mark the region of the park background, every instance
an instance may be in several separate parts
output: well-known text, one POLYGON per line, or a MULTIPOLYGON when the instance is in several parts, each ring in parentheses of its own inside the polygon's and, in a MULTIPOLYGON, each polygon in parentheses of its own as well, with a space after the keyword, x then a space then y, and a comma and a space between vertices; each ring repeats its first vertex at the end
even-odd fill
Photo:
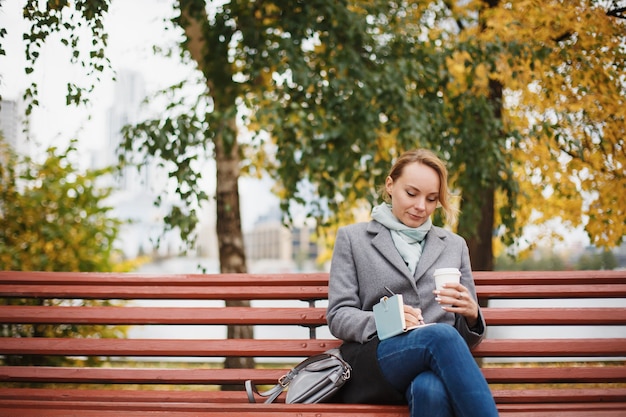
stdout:
MULTIPOLYGON (((174 43, 181 37, 179 32, 162 30, 163 20, 176 15, 171 1, 141 1, 128 2, 114 1, 104 21, 109 37, 106 53, 112 68, 100 75, 87 105, 66 105, 65 91, 67 83, 90 78, 85 78, 85 68, 69 63, 70 50, 53 38, 42 47, 33 74, 26 74, 24 70, 30 65, 25 58, 22 34, 28 30, 28 24, 23 20, 20 2, 0 2, 0 28, 7 30, 1 42, 5 52, 0 58, 3 134, 19 153, 41 161, 49 146, 62 148, 75 141, 76 152, 70 156, 79 170, 100 169, 117 162, 117 147, 124 141, 118 130, 126 123, 137 123, 144 118, 158 114, 163 98, 151 99, 148 104, 142 104, 144 98, 183 79, 194 79, 198 76, 194 67, 155 53, 152 45, 159 43, 174 43), (34 79, 37 84, 39 103, 33 110, 28 121, 28 132, 22 132, 26 104, 21 97, 34 79)), ((127 170, 112 180, 115 191, 108 201, 113 208, 110 214, 135 221, 130 225, 122 225, 114 244, 124 260, 137 260, 138 272, 181 273, 199 271, 218 272, 220 268, 215 208, 211 201, 199 209, 196 246, 188 251, 176 231, 162 235, 168 210, 177 202, 166 173, 156 164, 146 166, 142 172, 127 170), (158 208, 152 203, 159 196, 165 201, 158 208)), ((250 272, 278 272, 327 269, 327 259, 320 261, 326 242, 303 245, 304 241, 315 236, 313 224, 306 219, 305 211, 293 207, 291 230, 282 226, 281 200, 271 191, 276 184, 265 172, 255 176, 238 178, 242 226, 247 258, 246 269, 250 272), (273 246, 272 255, 254 253, 255 239, 260 239, 264 247, 273 246)), ((573 226, 557 217, 541 224, 525 228, 511 253, 518 258, 508 258, 505 249, 496 250, 502 268, 569 269, 588 267, 624 268, 626 264, 625 248, 619 237, 606 247, 592 244, 582 224, 573 226)), ((623 178, 623 135, 617 142, 613 170, 623 178)), ((623 182, 615 181, 613 190, 617 203, 625 197, 623 182)), ((215 189, 215 174, 202 177, 204 189, 215 189)), ((612 225, 619 229, 624 227, 625 219, 621 210, 612 219, 612 225)), ((205 172, 214 172, 215 164, 208 158, 202 162, 205 172)), ((624 133, 624 120, 617 115, 614 119, 615 129, 624 133)), ((193 84, 186 93, 192 96, 204 90, 193 84)), ((624 92, 623 67, 617 67, 621 87, 624 92)), ((604 333, 609 329, 587 328, 579 331, 604 333)), ((603 2, 589 2, 588 6, 602 7, 603 2)), ((559 2, 553 2, 551 11, 558 11, 559 2)), ((244 132, 241 141, 253 142, 244 132)), ((540 6, 527 1, 531 10, 540 6)), ((213 2, 212 7, 220 8, 220 2, 213 2)), ((625 300, 614 300, 622 307, 625 300)))

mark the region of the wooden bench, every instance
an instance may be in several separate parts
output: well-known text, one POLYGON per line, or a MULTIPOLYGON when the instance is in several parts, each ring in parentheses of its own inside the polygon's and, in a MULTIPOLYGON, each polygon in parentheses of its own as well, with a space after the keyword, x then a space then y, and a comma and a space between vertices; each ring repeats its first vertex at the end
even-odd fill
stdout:
MULTIPOLYGON (((255 416, 260 417, 293 416, 340 417, 353 416, 408 417, 406 406, 321 404, 248 404, 245 392, 219 390, 219 385, 232 384, 241 386, 247 378, 262 384, 274 384, 284 371, 303 358, 339 345, 325 326, 325 304, 328 275, 324 273, 275 274, 157 275, 107 273, 13 272, 0 272, 0 299, 129 300, 123 307, 37 306, 0 305, 0 324, 42 324, 131 325, 131 337, 124 339, 72 338, 0 338, 0 355, 32 355, 112 358, 111 364, 103 367, 0 366, 0 416, 255 416), (256 369, 220 369, 223 356, 257 357, 256 369), (226 340, 225 325, 255 325, 256 339, 226 340), (252 300, 252 307, 223 307, 223 300, 252 300)), ((489 383, 502 416, 626 416, 626 271, 561 271, 557 272, 474 272, 479 297, 491 303, 483 310, 488 326, 487 338, 474 352, 489 383), (524 326, 561 330, 585 326, 581 335, 562 338, 539 336, 524 326), (491 336, 504 329, 530 338, 491 336), (595 299, 599 307, 577 307, 585 299, 595 299), (586 334, 584 329, 603 329, 600 335, 586 334), (545 306, 520 305, 547 300, 545 306)))

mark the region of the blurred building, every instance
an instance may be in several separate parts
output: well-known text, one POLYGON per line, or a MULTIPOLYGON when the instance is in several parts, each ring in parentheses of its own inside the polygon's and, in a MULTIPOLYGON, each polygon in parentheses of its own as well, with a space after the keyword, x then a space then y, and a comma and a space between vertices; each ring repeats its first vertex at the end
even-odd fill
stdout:
POLYGON ((0 103, 0 133, 7 143, 14 147, 17 143, 17 135, 19 122, 17 108, 17 102, 12 100, 2 100, 0 103))
POLYGON ((24 112, 18 100, 2 100, 0 103, 0 135, 4 140, 13 150, 15 152, 21 155, 29 155, 29 149, 25 134, 23 133, 22 122, 24 112))
MULTIPOLYGON (((168 172, 154 160, 143 155, 136 155, 135 165, 126 167, 112 178, 112 185, 115 190, 111 197, 112 214, 119 219, 130 222, 120 229, 119 245, 126 257, 131 258, 144 254, 160 257, 177 256, 184 248, 180 237, 176 231, 165 232, 164 219, 171 207, 168 197, 167 189, 169 181, 168 172), (155 205, 157 198, 161 199, 159 206, 155 205)), ((114 92, 113 101, 106 114, 106 140, 103 148, 94 152, 92 156, 92 167, 101 168, 117 165, 120 146, 124 140, 122 130, 125 126, 137 124, 144 119, 145 80, 142 75, 134 71, 122 70, 118 74, 114 92)), ((217 243, 210 238, 216 234, 208 229, 206 220, 202 218, 198 241, 202 243, 202 256, 217 256, 217 243)), ((206 216, 211 210, 203 208, 199 217, 206 216)), ((133 160, 133 154, 127 154, 127 159, 133 160)))
MULTIPOLYGON (((145 94, 145 82, 142 75, 133 71, 123 70, 117 75, 114 90, 113 102, 106 112, 106 137, 104 149, 93 153, 93 166, 98 167, 114 166, 118 163, 119 148, 123 141, 122 130, 126 125, 138 123, 141 119, 141 107, 145 94)), ((116 180, 116 186, 119 190, 127 192, 134 192, 150 190, 152 183, 157 179, 153 177, 153 167, 147 163, 138 168, 132 167, 125 168, 116 180)))
POLYGON ((321 249, 314 236, 315 229, 307 225, 299 227, 288 228, 281 222, 281 211, 277 208, 258 219, 252 229, 244 234, 244 242, 247 261, 251 264, 259 265, 262 261, 271 264, 275 270, 277 264, 282 265, 281 269, 294 271, 313 270, 318 270, 317 259, 321 249))

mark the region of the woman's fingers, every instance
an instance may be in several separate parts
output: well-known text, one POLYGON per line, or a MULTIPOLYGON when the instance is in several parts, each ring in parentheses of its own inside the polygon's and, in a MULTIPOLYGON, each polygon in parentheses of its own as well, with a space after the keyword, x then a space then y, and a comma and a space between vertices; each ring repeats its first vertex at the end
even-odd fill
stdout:
POLYGON ((422 324, 424 323, 422 314, 421 309, 412 307, 408 305, 404 305, 405 321, 408 327, 412 326, 422 324))
POLYGON ((435 290, 436 299, 444 309, 457 313, 472 319, 477 317, 477 304, 467 289, 463 285, 456 283, 449 283, 451 284, 446 284, 442 290, 435 290))

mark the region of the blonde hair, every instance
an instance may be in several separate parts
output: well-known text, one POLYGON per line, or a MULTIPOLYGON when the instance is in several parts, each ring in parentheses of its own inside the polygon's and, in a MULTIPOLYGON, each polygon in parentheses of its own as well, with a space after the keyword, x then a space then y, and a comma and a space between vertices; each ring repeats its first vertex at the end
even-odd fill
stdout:
MULTIPOLYGON (((451 197, 448 185, 448 172, 444 162, 432 151, 425 149, 415 149, 404 153, 397 159, 391 168, 388 175, 395 182, 402 174, 404 167, 412 163, 422 164, 430 167, 435 170, 440 180, 438 201, 444 213, 447 223, 455 223, 458 212, 458 209, 450 203, 451 197)), ((391 197, 383 186, 381 190, 382 199, 386 202, 391 204, 391 197)))

